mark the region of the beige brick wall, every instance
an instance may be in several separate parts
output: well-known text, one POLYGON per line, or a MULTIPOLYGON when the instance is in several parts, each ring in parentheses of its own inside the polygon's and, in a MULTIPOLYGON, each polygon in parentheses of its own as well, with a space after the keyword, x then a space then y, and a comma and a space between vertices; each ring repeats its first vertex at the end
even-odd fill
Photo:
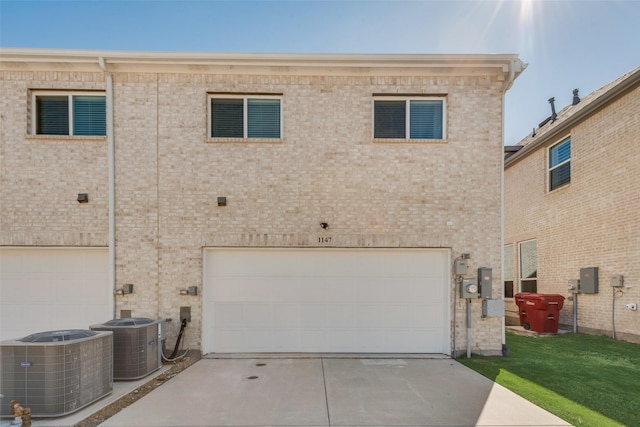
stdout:
MULTIPOLYGON (((202 248, 224 246, 317 246, 321 220, 330 223, 333 247, 450 247, 453 258, 466 251, 472 254, 471 267, 493 266, 495 298, 500 295, 500 195, 503 83, 494 77, 464 76, 417 77, 253 75, 114 73, 116 172, 116 284, 134 283, 136 293, 117 298, 117 310, 131 310, 134 316, 164 316, 178 319, 180 306, 191 306, 193 319, 186 334, 186 346, 201 348, 201 297, 179 296, 179 289, 194 285, 202 288, 202 248), (276 143, 226 143, 207 140, 207 92, 282 93, 283 139, 276 143), (447 141, 438 143, 382 143, 371 140, 373 93, 410 93, 447 94, 447 141), (217 196, 227 196, 227 207, 217 207, 217 196)), ((29 137, 27 131, 28 91, 35 88, 80 89, 105 87, 104 74, 2 72, 2 96, 1 245, 107 246, 107 142, 102 139, 88 141, 29 137), (91 203, 82 206, 75 201, 77 192, 88 192, 91 203)), ((502 318, 480 319, 480 301, 473 301, 473 351, 500 354, 502 318)), ((451 282, 452 313, 456 312, 457 349, 465 351, 465 301, 454 303, 454 286, 451 282)), ((178 325, 176 321, 169 327, 169 342, 176 336, 178 325)))
MULTIPOLYGON (((640 186, 640 151, 637 144, 640 139, 640 89, 636 89, 575 126, 570 133, 572 139, 571 184, 550 193, 545 191, 546 181, 547 149, 543 147, 505 170, 505 244, 516 243, 529 239, 537 239, 538 263, 538 293, 558 293, 568 297, 567 280, 579 278, 579 269, 585 267, 599 267, 599 294, 580 294, 578 298, 578 325, 580 330, 611 335, 612 327, 613 290, 609 284, 610 277, 615 274, 624 274, 626 287, 615 295, 615 327, 618 338, 640 341, 640 312, 624 309, 626 303, 640 303, 640 186)), ((572 325, 572 302, 566 299, 560 320, 561 324, 572 325)), ((508 309, 517 310, 516 306, 508 304, 508 309)))

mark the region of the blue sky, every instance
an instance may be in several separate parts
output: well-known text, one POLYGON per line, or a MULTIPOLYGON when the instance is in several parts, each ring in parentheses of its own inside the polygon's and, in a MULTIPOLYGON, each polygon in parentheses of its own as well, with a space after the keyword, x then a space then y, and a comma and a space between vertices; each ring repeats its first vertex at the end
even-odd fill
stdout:
POLYGON ((506 96, 505 144, 514 145, 550 114, 548 99, 555 96, 557 110, 571 103, 573 88, 579 88, 582 97, 640 65, 640 1, 483 0, 413 1, 390 0, 382 1, 274 1, 216 1, 210 0, 188 1, 60 1, 0 0, 0 47, 201 52, 404 53, 516 53, 529 65, 506 96))

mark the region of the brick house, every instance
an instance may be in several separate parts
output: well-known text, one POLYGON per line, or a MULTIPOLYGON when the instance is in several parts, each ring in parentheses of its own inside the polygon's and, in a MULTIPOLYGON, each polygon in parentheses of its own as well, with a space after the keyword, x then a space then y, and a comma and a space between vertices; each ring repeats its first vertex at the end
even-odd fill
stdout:
MULTIPOLYGON (((517 323, 517 309, 511 297, 521 291, 558 294, 574 298, 568 288, 568 280, 579 280, 581 268, 597 267, 598 289, 582 289, 577 296, 577 327, 580 332, 604 334, 631 341, 640 341, 640 313, 625 306, 640 303, 640 267, 637 261, 640 255, 640 150, 640 67, 580 99, 576 89, 572 104, 560 110, 555 117, 551 116, 515 147, 509 147, 505 165, 505 208, 504 241, 506 322, 517 323), (611 282, 624 285, 612 287, 611 282)), ((559 322, 572 328, 574 323, 573 301, 567 298, 559 322)))
MULTIPOLYGON (((16 337, 40 330, 85 327, 116 317, 168 317, 168 342, 176 338, 182 317, 191 317, 185 332, 186 347, 211 352, 329 352, 448 353, 465 349, 465 306, 459 299, 451 263, 463 253, 470 253, 469 267, 493 266, 493 296, 501 299, 501 199, 503 95, 525 66, 515 55, 388 55, 171 53, 4 49, 0 51, 1 118, 0 143, 0 249, 2 257, 2 338, 16 337)), ((504 324, 502 317, 481 318, 481 301, 474 300, 472 351, 499 355, 504 324)))

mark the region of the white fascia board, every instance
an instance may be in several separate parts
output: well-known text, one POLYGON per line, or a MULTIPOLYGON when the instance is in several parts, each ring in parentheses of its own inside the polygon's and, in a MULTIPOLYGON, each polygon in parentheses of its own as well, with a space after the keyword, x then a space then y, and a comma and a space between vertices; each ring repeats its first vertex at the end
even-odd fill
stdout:
POLYGON ((99 71, 98 57, 102 57, 113 71, 132 71, 202 73, 254 74, 258 73, 313 74, 379 75, 383 74, 409 75, 423 74, 489 75, 493 76, 508 73, 510 64, 516 64, 517 73, 525 67, 515 54, 320 54, 272 53, 143 52, 121 51, 34 49, 2 48, 0 52, 0 69, 43 69, 47 68, 75 70, 99 71))

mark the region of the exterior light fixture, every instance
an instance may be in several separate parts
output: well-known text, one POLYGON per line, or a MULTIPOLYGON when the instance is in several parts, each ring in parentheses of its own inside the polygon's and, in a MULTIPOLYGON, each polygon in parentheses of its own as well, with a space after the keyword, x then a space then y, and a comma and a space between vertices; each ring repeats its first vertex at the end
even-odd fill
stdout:
POLYGON ((197 286, 191 286, 183 290, 182 288, 180 291, 180 295, 188 295, 197 296, 198 293, 197 288, 198 290, 197 286))
POLYGON ((77 201, 80 203, 88 203, 89 199, 88 197, 88 193, 78 193, 77 197, 77 201))
POLYGON ((118 295, 132 294, 134 285, 132 284, 125 284, 123 287, 115 290, 115 294, 118 295))

